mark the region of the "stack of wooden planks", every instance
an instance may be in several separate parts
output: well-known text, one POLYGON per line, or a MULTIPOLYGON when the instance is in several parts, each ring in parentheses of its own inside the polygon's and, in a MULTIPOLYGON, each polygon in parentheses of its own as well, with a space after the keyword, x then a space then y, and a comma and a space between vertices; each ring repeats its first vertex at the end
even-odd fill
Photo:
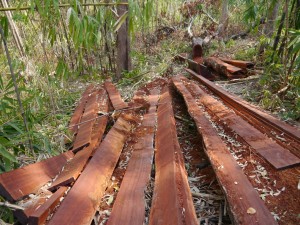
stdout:
MULTIPOLYGON (((133 142, 131 154, 108 219, 106 225, 138 225, 146 223, 153 225, 186 225, 199 224, 192 197, 183 153, 178 141, 172 98, 176 89, 183 98, 189 113, 195 123, 199 137, 203 137, 203 146, 226 198, 231 215, 234 224, 277 224, 270 212, 246 176, 209 120, 203 109, 210 112, 227 128, 277 170, 283 170, 300 164, 298 156, 292 153, 289 148, 269 138, 260 128, 264 123, 288 135, 297 147, 299 139, 299 131, 266 116, 261 112, 225 92, 206 79, 188 70, 191 75, 218 95, 225 103, 212 97, 198 84, 181 75, 168 79, 161 79, 136 92, 132 102, 124 102, 118 90, 110 80, 99 86, 89 85, 82 95, 71 119, 69 128, 74 137, 73 145, 70 150, 58 156, 27 166, 0 175, 0 194, 8 201, 22 206, 24 210, 19 209, 14 212, 21 224, 48 224, 55 225, 68 224, 76 225, 91 224, 122 154, 129 141, 133 142), (153 196, 148 216, 146 212, 145 192, 152 176, 154 180, 153 196), (108 127, 110 118, 115 122, 108 127), (247 114, 242 113, 242 108, 246 108, 247 114), (258 125, 252 121, 262 121, 258 125), (226 107, 226 103, 235 109, 226 107), (243 117, 250 118, 251 123, 243 117)), ((242 62, 235 62, 238 66, 242 62)))

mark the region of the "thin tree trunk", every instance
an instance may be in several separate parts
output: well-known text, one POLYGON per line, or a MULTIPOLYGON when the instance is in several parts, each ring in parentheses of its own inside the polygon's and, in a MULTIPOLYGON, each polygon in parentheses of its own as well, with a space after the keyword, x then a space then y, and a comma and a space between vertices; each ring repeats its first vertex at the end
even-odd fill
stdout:
MULTIPOLYGON (((264 30, 263 32, 266 37, 270 38, 273 36, 274 32, 274 28, 276 19, 278 15, 279 5, 280 7, 280 1, 278 1, 272 5, 272 2, 268 10, 267 17, 266 26, 265 24, 264 30)), ((260 47, 260 51, 259 49, 260 54, 264 52, 264 51, 267 46, 266 44, 262 44, 260 47)))
MULTIPOLYGON (((23 42, 21 37, 19 33, 19 30, 12 18, 12 13, 10 11, 6 11, 5 13, 8 19, 9 24, 12 31, 12 34, 16 45, 18 49, 21 56, 24 57, 25 57, 25 54, 23 42)), ((8 0, 1 0, 3 8, 9 8, 7 1, 8 0)))
MULTIPOLYGON (((128 29, 129 22, 127 18, 118 31, 117 38, 117 62, 116 80, 118 80, 122 78, 122 72, 125 71, 130 71, 131 69, 131 59, 129 54, 130 52, 130 39, 128 29)), ((122 16, 128 9, 128 7, 124 5, 120 5, 122 6, 118 6, 118 12, 119 16, 122 16)), ((128 0, 123 1, 128 3, 128 0)))
POLYGON ((32 154, 35 155, 32 143, 28 125, 25 113, 21 99, 19 90, 14 72, 10 55, 8 49, 7 44, 2 27, 0 25, 0 34, 1 34, 4 47, 7 58, 7 60, 10 70, 13 82, 16 95, 17 99, 20 109, 24 124, 25 130, 28 136, 28 144, 32 154))
POLYGON ((277 1, 273 6, 271 5, 268 12, 266 26, 265 24, 264 33, 265 35, 270 38, 273 35, 274 31, 275 22, 278 15, 279 8, 280 4, 280 1, 277 1))
MULTIPOLYGON (((282 14, 279 27, 277 33, 277 35, 276 35, 273 47, 273 48, 274 53, 277 49, 280 39, 282 30, 284 25, 285 17, 286 16, 285 12, 285 10, 282 14)), ((273 62, 273 58, 274 54, 273 52, 272 60, 273 62)))
POLYGON ((68 36, 67 30, 62 14, 61 15, 61 22, 63 29, 65 38, 66 38, 68 48, 70 61, 71 61, 72 70, 76 69, 75 68, 73 60, 71 48, 71 44, 68 36))
POLYGON ((219 23, 218 34, 221 38, 224 38, 227 30, 229 17, 228 14, 228 6, 229 0, 222 0, 222 10, 220 19, 219 23))

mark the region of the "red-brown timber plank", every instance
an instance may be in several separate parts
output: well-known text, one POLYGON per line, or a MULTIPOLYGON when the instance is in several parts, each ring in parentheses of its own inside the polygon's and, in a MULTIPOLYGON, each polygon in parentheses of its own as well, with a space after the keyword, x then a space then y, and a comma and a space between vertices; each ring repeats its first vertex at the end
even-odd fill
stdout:
MULTIPOLYGON (((195 79, 204 85, 210 90, 223 100, 225 104, 232 108, 237 112, 242 111, 241 115, 245 118, 250 116, 255 118, 267 126, 271 127, 275 130, 288 136, 300 145, 300 130, 297 129, 264 112, 260 110, 254 106, 235 95, 227 92, 223 89, 219 87, 212 82, 206 79, 191 70, 187 69, 185 70, 192 75, 194 79, 195 79)), ((259 127, 256 128, 260 129, 259 127)))
POLYGON ((15 170, 1 174, 0 175, 0 194, 4 197, 10 201, 16 201, 30 194, 35 193, 44 185, 52 179, 58 174, 69 159, 73 158, 74 154, 70 151, 57 156, 53 157, 15 170))
POLYGON ((139 137, 138 141, 134 146, 134 150, 125 173, 121 186, 108 221, 107 225, 139 225, 143 224, 145 217, 145 200, 144 193, 150 178, 154 151, 154 138, 156 119, 156 110, 159 97, 159 90, 152 90, 150 97, 149 95, 150 108, 148 112, 145 116, 141 127, 139 127, 136 131, 139 137))
POLYGON ((80 150, 89 145, 91 141, 91 137, 92 129, 96 119, 97 115, 97 106, 98 108, 97 101, 97 92, 94 92, 89 96, 84 113, 80 121, 80 125, 78 127, 78 132, 76 136, 72 150, 75 153, 80 150))
POLYGON ((22 206, 26 209, 22 210, 17 210, 13 211, 14 216, 16 217, 19 223, 24 224, 28 224, 28 220, 30 215, 37 209, 47 201, 47 197, 49 196, 43 193, 36 198, 28 202, 26 202, 25 206, 22 206))
POLYGON ((172 101, 168 87, 164 89, 164 90, 160 100, 157 112, 158 116, 156 137, 155 144, 156 142, 155 163, 156 171, 155 180, 154 195, 152 201, 149 224, 152 225, 165 225, 169 224, 176 225, 194 225, 198 224, 186 173, 181 150, 177 138, 175 122, 172 105, 172 101))
POLYGON ((106 81, 105 83, 105 87, 109 95, 109 97, 113 106, 115 110, 120 110, 128 107, 128 104, 123 101, 119 92, 115 86, 114 85, 114 84, 109 81, 106 81))
POLYGON ((210 96, 203 91, 199 86, 194 83, 190 82, 186 77, 180 76, 180 78, 186 86, 188 85, 191 89, 194 94, 194 97, 199 99, 202 104, 207 108, 222 121, 224 125, 228 127, 241 137, 241 138, 251 146, 272 165, 277 169, 283 169, 298 165, 300 164, 300 159, 278 144, 273 140, 269 138, 233 112, 233 111, 227 108, 219 101, 210 96))
POLYGON ((84 111, 85 106, 89 95, 92 90, 94 87, 93 85, 89 85, 86 89, 82 95, 82 96, 74 112, 72 117, 71 118, 69 125, 69 129, 73 134, 77 133, 78 129, 78 128, 77 124, 79 123, 81 118, 84 111))
POLYGON ((250 68, 254 66, 254 63, 249 61, 236 60, 224 58, 218 58, 223 61, 224 61, 224 62, 235 66, 240 68, 245 69, 250 68))
POLYGON ((105 191, 109 180, 117 163, 126 140, 134 125, 136 118, 129 114, 122 114, 106 136, 100 145, 96 150, 92 158, 72 188, 67 195, 49 223, 49 225, 62 225, 60 224, 69 225, 83 225, 87 224, 90 225, 98 206, 105 191))
POLYGON ((47 218, 53 211, 57 205, 60 201, 60 198, 64 196, 65 192, 67 191, 67 187, 60 187, 47 201, 32 213, 29 217, 29 225, 39 225, 44 224, 47 219, 47 218))
MULTIPOLYGON (((96 119, 92 134, 91 143, 88 147, 77 153, 72 160, 67 163, 63 170, 48 189, 52 191, 56 189, 61 186, 68 185, 76 180, 80 174, 87 162, 90 157, 97 146, 100 142, 104 133, 108 120, 108 116, 103 116, 96 119)), ((104 89, 101 89, 99 93, 97 102, 100 102, 99 111, 106 113, 108 112, 108 100, 107 95, 104 89)))
POLYGON ((273 217, 258 194, 253 187, 237 163, 233 158, 226 145, 219 136, 209 121, 205 116, 201 109, 197 106, 196 101, 181 81, 177 78, 173 78, 173 84, 183 97, 187 106, 189 113, 194 120, 196 124, 198 132, 202 135, 206 153, 212 165, 221 186, 226 196, 230 209, 235 224, 247 225, 252 224, 263 225, 267 224, 270 225, 277 224, 273 217), (248 214, 247 211, 250 208, 256 209, 254 214, 248 214))

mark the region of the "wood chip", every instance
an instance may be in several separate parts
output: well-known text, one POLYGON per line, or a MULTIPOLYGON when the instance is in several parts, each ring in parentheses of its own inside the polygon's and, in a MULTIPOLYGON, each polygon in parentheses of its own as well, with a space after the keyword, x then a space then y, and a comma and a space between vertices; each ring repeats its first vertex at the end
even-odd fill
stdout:
POLYGON ((252 215, 256 213, 256 210, 254 208, 250 207, 249 209, 248 207, 247 214, 251 214, 252 215))

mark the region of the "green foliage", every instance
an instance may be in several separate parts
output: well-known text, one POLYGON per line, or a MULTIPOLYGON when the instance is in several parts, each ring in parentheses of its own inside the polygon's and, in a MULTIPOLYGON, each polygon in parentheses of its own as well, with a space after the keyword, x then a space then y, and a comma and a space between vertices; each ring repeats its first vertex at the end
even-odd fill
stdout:
POLYGON ((254 60, 257 54, 257 49, 254 47, 250 47, 250 48, 238 50, 235 54, 235 58, 239 60, 244 60, 249 61, 254 60))
MULTIPOLYGON (((295 54, 296 56, 296 60, 295 58, 296 65, 299 65, 300 63, 300 34, 300 30, 290 29, 289 32, 291 34, 291 38, 289 43, 288 46, 290 54, 295 54)), ((299 66, 298 67, 299 69, 299 66)))
POLYGON ((9 23, 8 25, 8 20, 6 16, 0 16, 0 26, 2 27, 4 34, 5 38, 9 37, 8 36, 8 27, 9 23))

